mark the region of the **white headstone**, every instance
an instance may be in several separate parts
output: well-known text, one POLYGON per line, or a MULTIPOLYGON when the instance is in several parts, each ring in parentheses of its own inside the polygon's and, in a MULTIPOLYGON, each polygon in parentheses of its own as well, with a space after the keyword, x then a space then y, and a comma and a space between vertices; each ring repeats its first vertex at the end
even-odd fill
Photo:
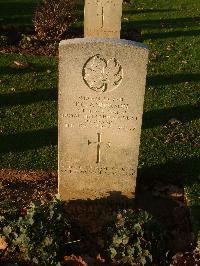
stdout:
POLYGON ((111 192, 117 192, 130 198, 134 196, 137 172, 140 137, 143 109, 148 51, 147 47, 142 44, 129 41, 108 39, 84 38, 86 39, 74 39, 60 42, 59 69, 59 156, 59 192, 63 200, 82 199, 94 199, 109 196, 111 192))
POLYGON ((122 9, 122 1, 124 0, 85 0, 84 24, 84 37, 91 37, 114 38, 120 38, 121 23, 122 9))

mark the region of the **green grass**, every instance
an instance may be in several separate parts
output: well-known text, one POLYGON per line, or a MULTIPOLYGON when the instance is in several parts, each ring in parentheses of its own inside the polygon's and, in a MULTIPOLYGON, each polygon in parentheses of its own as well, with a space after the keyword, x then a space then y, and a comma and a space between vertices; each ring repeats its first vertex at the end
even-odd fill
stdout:
MULTIPOLYGON (((127 31, 134 29, 141 31, 145 42, 150 48, 150 52, 145 100, 143 125, 141 141, 139 170, 141 175, 164 178, 173 178, 175 182, 180 181, 184 183, 193 215, 195 228, 199 231, 200 203, 199 195, 200 187, 200 132, 200 106, 199 65, 200 52, 199 45, 200 41, 199 32, 200 26, 199 21, 200 2, 196 0, 146 0, 142 1, 134 0, 132 5, 124 5, 123 17, 130 20, 123 19, 122 30, 127 31), (174 117, 181 122, 171 125, 167 122, 174 117)), ((57 58, 29 56, 9 55, 0 54, 0 102, 2 106, 0 117, 1 146, 0 153, 1 158, 0 163, 0 168, 33 169, 57 169, 57 58), (14 60, 26 60, 32 65, 24 70, 10 68, 14 60), (49 68, 51 73, 46 73, 49 68), (15 87, 15 93, 11 89, 15 87)), ((0 16, 3 20, 4 25, 31 25, 33 9, 36 1, 0 1, 0 16)), ((79 16, 82 8, 79 4, 79 16)), ((79 20, 77 26, 83 25, 79 20)))
POLYGON ((32 21, 33 15, 35 8, 37 5, 41 0, 0 0, 0 27, 9 28, 17 28, 32 27, 32 21))
POLYGON ((168 1, 164 0, 154 1, 144 1, 134 0, 131 8, 127 7, 124 11, 124 17, 129 18, 129 22, 125 21, 122 28, 127 31, 132 28, 141 30, 145 43, 149 45, 150 49, 150 59, 148 69, 148 76, 146 90, 143 125, 140 154, 140 171, 142 175, 153 177, 168 178, 181 181, 183 182, 194 219, 194 225, 197 233, 200 229, 200 140, 200 75, 199 71, 200 63, 199 37, 200 23, 199 13, 200 7, 200 2, 196 0, 186 1, 187 0, 168 1), (181 123, 172 125, 166 123, 172 118, 176 118, 181 123))
POLYGON ((57 151, 56 147, 57 143, 57 63, 56 59, 52 57, 32 56, 22 56, 15 54, 3 55, 2 53, 0 63, 0 73, 1 77, 0 90, 1 91, 0 98, 1 111, 0 114, 1 119, 0 128, 1 132, 0 145, 0 156, 1 168, 34 169, 57 169, 57 151), (31 65, 25 69, 18 69, 12 67, 14 61, 27 62, 31 65))

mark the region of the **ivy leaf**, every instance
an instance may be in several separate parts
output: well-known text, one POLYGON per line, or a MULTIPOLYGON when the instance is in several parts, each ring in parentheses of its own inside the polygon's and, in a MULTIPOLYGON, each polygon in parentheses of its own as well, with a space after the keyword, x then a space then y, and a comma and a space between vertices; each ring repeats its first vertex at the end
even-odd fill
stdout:
POLYGON ((5 235, 6 236, 10 236, 8 235, 12 232, 12 228, 10 226, 7 226, 3 227, 3 232, 5 235))
POLYGON ((110 247, 109 249, 111 256, 112 260, 117 254, 117 252, 115 248, 110 247))

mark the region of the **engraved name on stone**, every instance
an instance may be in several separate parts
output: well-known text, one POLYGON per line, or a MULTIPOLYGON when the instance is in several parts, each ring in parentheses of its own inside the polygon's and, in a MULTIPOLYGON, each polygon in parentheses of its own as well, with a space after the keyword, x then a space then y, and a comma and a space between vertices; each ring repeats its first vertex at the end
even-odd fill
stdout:
POLYGON ((70 165, 69 164, 68 169, 61 169, 61 172, 64 172, 68 174, 77 173, 86 174, 84 175, 91 174, 96 174, 100 176, 101 175, 107 175, 111 174, 115 176, 119 174, 119 172, 121 176, 132 175, 134 175, 134 169, 130 167, 126 168, 126 167, 119 168, 111 167, 107 166, 99 167, 97 162, 97 167, 93 167, 91 166, 89 167, 79 166, 70 165))
POLYGON ((132 131, 136 128, 130 126, 129 121, 136 121, 138 116, 134 116, 134 114, 129 112, 129 105, 124 98, 116 98, 100 97, 95 97, 79 96, 76 101, 74 100, 73 104, 75 108, 76 112, 72 113, 66 113, 61 115, 68 122, 64 125, 67 127, 77 127, 82 128, 86 127, 93 128, 109 128, 113 127, 119 130, 132 131))

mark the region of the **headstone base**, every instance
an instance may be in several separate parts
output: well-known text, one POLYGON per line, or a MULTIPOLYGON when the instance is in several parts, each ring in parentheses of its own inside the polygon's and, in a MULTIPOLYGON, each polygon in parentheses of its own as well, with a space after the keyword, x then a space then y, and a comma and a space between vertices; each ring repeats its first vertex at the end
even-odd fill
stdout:
POLYGON ((133 210, 136 206, 135 199, 131 199, 121 196, 117 193, 113 193, 110 197, 102 199, 90 200, 77 200, 69 201, 67 205, 66 212, 67 215, 77 222, 77 224, 81 224, 88 231, 95 234, 102 231, 105 225, 111 221, 113 214, 118 212, 120 210, 129 208, 133 210))

